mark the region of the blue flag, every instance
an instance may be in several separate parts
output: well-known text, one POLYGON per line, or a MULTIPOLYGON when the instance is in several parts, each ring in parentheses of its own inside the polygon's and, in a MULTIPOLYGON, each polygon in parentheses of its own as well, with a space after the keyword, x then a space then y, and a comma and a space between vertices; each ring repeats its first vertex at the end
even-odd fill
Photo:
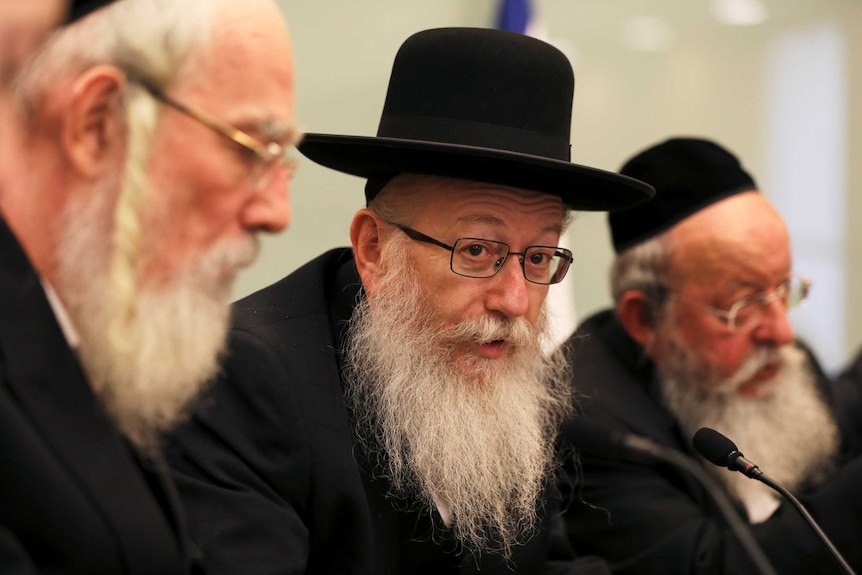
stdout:
POLYGON ((530 0, 501 0, 496 26, 498 29, 507 30, 523 34, 527 32, 529 22, 532 16, 532 9, 530 0))

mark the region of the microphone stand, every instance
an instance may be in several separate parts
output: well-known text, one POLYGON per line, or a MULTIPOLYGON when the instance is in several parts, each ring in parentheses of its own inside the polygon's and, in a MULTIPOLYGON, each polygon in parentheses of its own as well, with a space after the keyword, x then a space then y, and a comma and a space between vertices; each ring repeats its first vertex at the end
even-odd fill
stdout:
POLYGON ((854 571, 798 499, 782 486, 764 474, 757 465, 746 459, 738 449, 734 442, 716 430, 709 428, 701 428, 694 435, 692 442, 696 450, 707 460, 720 467, 726 467, 732 471, 740 472, 747 477, 760 481, 779 493, 795 507, 822 542, 843 571, 849 575, 855 575, 854 571))
POLYGON ((741 519, 733 505, 727 497, 722 489, 713 478, 706 473, 702 466, 685 455, 672 449, 663 447, 649 439, 633 435, 624 435, 621 442, 633 451, 646 454, 654 458, 686 471, 695 477, 706 489, 713 499, 737 539, 761 575, 777 575, 775 570, 754 538, 747 524, 741 519))
POLYGON ((762 473, 753 478, 758 480, 775 490, 791 503, 821 540, 841 569, 848 575, 855 575, 854 571, 820 527, 801 502, 789 491, 766 475, 762 473))

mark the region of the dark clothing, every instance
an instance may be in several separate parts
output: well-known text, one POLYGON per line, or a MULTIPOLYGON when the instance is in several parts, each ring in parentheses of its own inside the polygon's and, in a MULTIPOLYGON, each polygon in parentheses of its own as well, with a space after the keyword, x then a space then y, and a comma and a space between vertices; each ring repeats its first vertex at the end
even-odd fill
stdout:
MULTIPOLYGON (((666 465, 610 461, 584 456, 578 466, 571 458, 565 463, 568 480, 563 489, 567 507, 565 515, 570 541, 578 551, 603 555, 618 574, 723 574, 756 572, 704 488, 689 475, 666 465)), ((659 444, 695 457, 689 438, 685 438, 672 415, 660 403, 656 368, 609 310, 587 319, 569 342, 575 387, 586 419, 609 428, 650 438, 659 444)), ((862 564, 862 548, 857 544, 862 527, 862 459, 857 458, 845 463, 827 482, 815 490, 797 495, 848 561, 859 569, 862 564)), ((766 522, 751 526, 754 535, 779 574, 840 573, 835 563, 808 525, 789 504, 782 504, 766 522)), ((564 430, 563 441, 576 443, 577 437, 567 437, 564 430)))
POLYGON ((54 316, 38 276, 6 223, 0 218, 0 430, 0 574, 62 573, 67 574, 179 574, 191 572, 183 525, 175 492, 163 461, 143 460, 125 443, 98 404, 54 316))
POLYGON ((846 448, 855 453, 862 452, 862 349, 857 355, 839 376, 835 380, 832 386, 834 400, 835 404, 841 406, 838 416, 840 425, 849 431, 845 434, 849 440, 846 448))
MULTIPOLYGON (((190 517, 192 536, 203 551, 205 565, 211 574, 363 574, 530 573, 607 573, 604 562, 591 562, 592 570, 577 570, 570 560, 557 565, 558 570, 544 570, 550 539, 547 527, 516 551, 509 566, 497 555, 483 554, 478 560, 461 551, 436 514, 411 510, 407 502, 387 496, 390 486, 384 479, 373 479, 371 468, 355 445, 351 417, 345 404, 340 355, 349 319, 361 290, 350 249, 337 249, 324 254, 277 283, 236 303, 224 376, 215 382, 211 398, 188 426, 179 429, 169 458, 190 517)), ((570 557, 558 515, 546 514, 545 521, 558 520, 559 555, 570 557)))

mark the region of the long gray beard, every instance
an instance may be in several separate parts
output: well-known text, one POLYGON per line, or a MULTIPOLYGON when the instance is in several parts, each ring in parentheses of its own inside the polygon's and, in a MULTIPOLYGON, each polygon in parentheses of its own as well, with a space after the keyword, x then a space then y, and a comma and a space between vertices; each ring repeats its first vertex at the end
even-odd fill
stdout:
POLYGON ((544 324, 532 327, 524 321, 485 316, 446 329, 435 315, 408 263, 409 257, 401 244, 388 247, 392 268, 379 279, 377 294, 359 303, 353 316, 347 353, 348 398, 356 419, 359 438, 370 459, 384 462, 383 474, 392 482, 392 495, 416 503, 419 508, 432 509, 436 502, 449 513, 453 533, 469 550, 500 552, 510 557, 512 547, 527 539, 535 530, 542 491, 554 464, 553 439, 572 402, 566 361, 563 353, 544 354, 539 343, 544 324), (456 343, 468 341, 492 341, 505 338, 514 352, 504 360, 488 360, 475 356, 452 361, 456 343))
MULTIPOLYGON (((793 345, 760 349, 741 366, 737 373, 723 381, 699 367, 696 359, 682 342, 676 340, 662 370, 663 394, 667 405, 677 418, 688 438, 702 427, 710 427, 732 439, 748 459, 756 463, 762 471, 791 491, 821 482, 832 468, 839 443, 838 429, 829 409, 818 391, 804 352, 793 345), (765 365, 777 358, 781 366, 772 389, 758 397, 747 397, 736 392, 737 387, 765 365)), ((727 488, 729 492, 751 509, 755 501, 774 494, 768 486, 744 476, 710 464, 708 468, 727 488)))
POLYGON ((148 288, 133 286, 131 315, 127 306, 130 299, 119 296, 110 280, 112 251, 109 243, 112 213, 106 200, 111 194, 104 190, 93 202, 70 205, 65 216, 58 256, 57 289, 80 336, 79 356, 92 389, 123 434, 144 453, 158 451, 161 436, 184 419, 205 383, 217 373, 219 356, 224 349, 229 319, 229 298, 231 282, 220 275, 225 266, 241 267, 253 259, 258 249, 256 239, 251 236, 212 248, 191 268, 164 285, 148 288), (111 329, 120 315, 125 319, 118 334, 111 329))

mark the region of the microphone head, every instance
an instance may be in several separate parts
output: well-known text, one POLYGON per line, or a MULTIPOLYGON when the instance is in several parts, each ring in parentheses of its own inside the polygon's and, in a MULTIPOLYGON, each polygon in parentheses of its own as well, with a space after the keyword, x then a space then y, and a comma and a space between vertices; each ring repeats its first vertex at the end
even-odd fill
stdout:
POLYGON ((735 460, 741 455, 733 441, 715 430, 710 428, 701 428, 694 435, 692 441, 694 447, 699 454, 715 465, 731 469, 735 469, 732 465, 735 460))

